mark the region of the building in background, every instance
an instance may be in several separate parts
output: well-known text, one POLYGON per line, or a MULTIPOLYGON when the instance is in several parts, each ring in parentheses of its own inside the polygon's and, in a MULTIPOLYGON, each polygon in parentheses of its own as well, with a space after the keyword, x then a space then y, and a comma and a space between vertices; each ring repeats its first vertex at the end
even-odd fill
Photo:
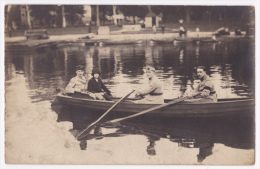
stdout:
POLYGON ((156 14, 151 11, 145 16, 145 27, 153 27, 154 24, 156 27, 159 27, 159 21, 161 21, 161 16, 156 15, 156 14))

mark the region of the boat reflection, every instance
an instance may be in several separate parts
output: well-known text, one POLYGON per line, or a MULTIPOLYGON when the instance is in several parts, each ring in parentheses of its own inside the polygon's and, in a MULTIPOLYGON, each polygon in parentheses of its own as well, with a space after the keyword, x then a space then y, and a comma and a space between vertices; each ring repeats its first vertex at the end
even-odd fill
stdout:
MULTIPOLYGON (((174 119, 146 116, 139 116, 112 126, 100 123, 100 125, 96 127, 94 131, 82 138, 79 143, 81 150, 87 150, 87 142, 90 140, 96 140, 96 141, 107 138, 125 137, 131 135, 146 137, 148 141, 146 149, 147 155, 156 156, 156 144, 163 140, 167 140, 174 144, 176 144, 180 147, 191 149, 198 149, 197 160, 198 162, 202 162, 206 158, 214 153, 213 149, 215 144, 222 144, 228 147, 239 149, 254 149, 254 122, 253 118, 220 117, 214 118, 172 118, 174 119)), ((89 110, 87 111, 71 109, 68 107, 61 107, 52 109, 58 114, 57 122, 68 121, 73 123, 73 127, 70 131, 75 137, 84 129, 102 115, 102 113, 89 110)), ((102 122, 117 118, 121 116, 112 111, 102 122)), ((139 144, 138 140, 134 141, 131 141, 131 144, 139 144)))

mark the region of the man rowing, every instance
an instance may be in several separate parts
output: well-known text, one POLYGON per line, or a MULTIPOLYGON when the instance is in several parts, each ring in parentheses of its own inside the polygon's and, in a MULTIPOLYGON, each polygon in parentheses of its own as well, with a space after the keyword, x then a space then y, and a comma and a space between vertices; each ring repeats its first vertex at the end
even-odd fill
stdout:
POLYGON ((146 87, 139 89, 134 89, 137 96, 141 96, 143 98, 140 100, 135 101, 135 103, 144 103, 159 104, 163 104, 164 102, 162 87, 162 85, 160 81, 155 74, 155 68, 148 66, 146 68, 146 74, 148 78, 148 83, 146 87))
POLYGON ((200 80, 200 82, 197 87, 195 87, 193 91, 186 91, 184 95, 185 96, 190 97, 190 100, 188 101, 195 102, 217 102, 217 93, 216 95, 215 87, 212 81, 208 75, 206 73, 205 67, 203 66, 198 66, 197 69, 197 76, 200 80), (198 95, 192 98, 192 95, 196 95, 194 94, 200 94, 198 95))

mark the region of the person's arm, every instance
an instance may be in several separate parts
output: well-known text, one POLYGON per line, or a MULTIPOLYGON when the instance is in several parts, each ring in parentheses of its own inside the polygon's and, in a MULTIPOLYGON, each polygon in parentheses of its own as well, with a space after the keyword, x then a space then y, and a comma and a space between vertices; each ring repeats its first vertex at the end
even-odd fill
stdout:
POLYGON ((100 80, 101 82, 101 88, 109 95, 111 95, 111 93, 109 89, 107 89, 107 87, 103 84, 102 80, 100 80))
POLYGON ((204 88, 200 94, 201 97, 208 97, 210 94, 210 88, 207 86, 205 87, 204 88))
POLYGON ((93 86, 92 79, 90 79, 88 83, 87 91, 94 93, 95 93, 93 86))
POLYGON ((203 97, 208 97, 209 96, 212 89, 213 87, 214 89, 214 87, 211 81, 207 81, 206 83, 205 81, 205 86, 201 92, 200 96, 203 97))
POLYGON ((72 78, 69 83, 66 87, 65 89, 66 93, 74 93, 75 91, 76 82, 75 82, 74 78, 72 78))
POLYGON ((136 91, 137 94, 142 95, 146 95, 150 93, 155 90, 158 86, 159 84, 155 82, 151 82, 146 88, 140 89, 136 91))

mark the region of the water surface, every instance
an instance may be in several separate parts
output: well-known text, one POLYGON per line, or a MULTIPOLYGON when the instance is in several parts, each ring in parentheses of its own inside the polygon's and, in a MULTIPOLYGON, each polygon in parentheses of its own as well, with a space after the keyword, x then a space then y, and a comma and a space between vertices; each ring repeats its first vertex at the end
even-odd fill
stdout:
MULTIPOLYGON (((112 95, 120 97, 131 91, 132 87, 148 83, 143 69, 148 65, 154 66, 157 71, 157 75, 163 84, 165 98, 175 98, 182 95, 195 79, 196 67, 202 65, 208 69, 208 73, 214 81, 219 98, 254 97, 254 45, 252 39, 248 38, 237 39, 223 39, 217 43, 203 44, 188 43, 174 44, 151 44, 104 46, 62 45, 56 48, 17 48, 6 46, 5 67, 6 100, 8 105, 13 105, 11 98, 15 97, 19 100, 27 99, 27 103, 21 107, 17 106, 9 107, 6 114, 11 114, 17 112, 26 112, 28 116, 38 114, 45 108, 46 116, 57 117, 44 121, 48 124, 62 123, 70 129, 55 134, 66 134, 75 135, 99 117, 101 113, 59 106, 51 108, 51 100, 55 98, 58 89, 64 89, 71 78, 75 76, 75 66, 80 64, 85 66, 86 78, 91 78, 91 72, 94 67, 101 70, 103 82, 112 91, 112 95)), ((100 155, 108 160, 103 164, 238 164, 250 164, 254 155, 254 119, 241 117, 221 118, 182 118, 168 119, 155 117, 140 116, 113 127, 101 126, 101 136, 90 135, 85 141, 79 142, 72 136, 70 141, 77 144, 69 148, 77 155, 82 151, 87 152, 83 155, 90 159, 100 155), (235 160, 240 158, 244 160, 235 160)), ((97 163, 92 160, 88 161, 73 159, 78 163, 97 163)), ((116 118, 121 115, 112 114, 104 120, 116 118)), ((59 144, 53 144, 53 150, 59 144)))

